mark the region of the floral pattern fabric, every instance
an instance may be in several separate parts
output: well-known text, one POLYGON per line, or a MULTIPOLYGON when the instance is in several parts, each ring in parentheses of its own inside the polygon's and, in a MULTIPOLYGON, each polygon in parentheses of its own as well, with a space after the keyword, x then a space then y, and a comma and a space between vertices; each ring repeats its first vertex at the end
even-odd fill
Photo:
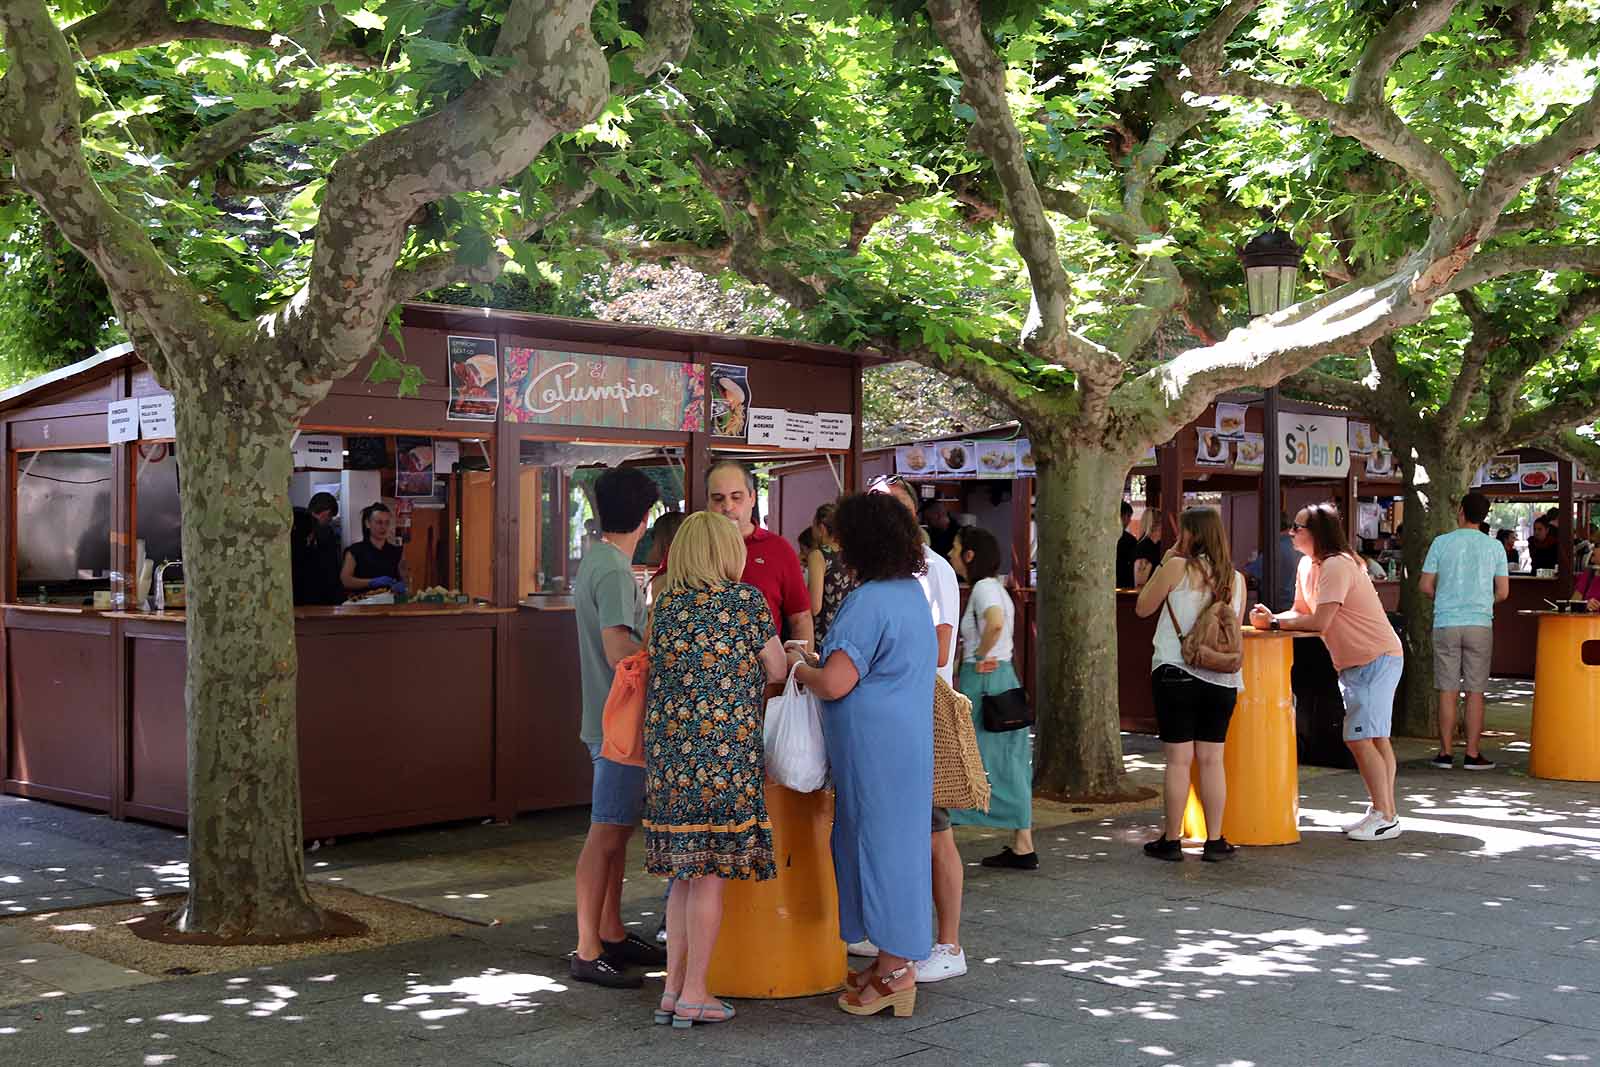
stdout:
POLYGON ((649 679, 644 719, 646 797, 643 822, 647 869, 651 874, 681 878, 704 876, 762 880, 776 877, 771 826, 766 807, 763 732, 765 672, 758 656, 774 628, 761 591, 741 583, 705 590, 683 589, 662 593, 654 606, 649 645, 649 679))
POLYGON ((860 583, 853 572, 846 566, 836 546, 825 545, 820 548, 825 563, 822 610, 815 618, 815 641, 819 646, 844 600, 860 583))

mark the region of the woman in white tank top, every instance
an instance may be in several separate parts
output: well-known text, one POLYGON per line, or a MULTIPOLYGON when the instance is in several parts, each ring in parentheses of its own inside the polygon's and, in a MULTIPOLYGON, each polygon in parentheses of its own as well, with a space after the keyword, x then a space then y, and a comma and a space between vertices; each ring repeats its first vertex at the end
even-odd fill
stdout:
POLYGON ((1228 725, 1243 681, 1241 673, 1221 673, 1185 664, 1180 643, 1209 604, 1222 598, 1232 606, 1235 620, 1243 621, 1246 599, 1245 579, 1232 568, 1228 543, 1219 512, 1210 508, 1189 508, 1181 515, 1179 539, 1139 595, 1135 612, 1143 618, 1159 612, 1153 645, 1152 690, 1166 762, 1164 781, 1165 830, 1160 838, 1145 845, 1146 854, 1161 860, 1180 861, 1182 824, 1192 777, 1204 809, 1208 836, 1201 858, 1212 862, 1231 858, 1235 850, 1221 833, 1226 797, 1223 751, 1228 725))

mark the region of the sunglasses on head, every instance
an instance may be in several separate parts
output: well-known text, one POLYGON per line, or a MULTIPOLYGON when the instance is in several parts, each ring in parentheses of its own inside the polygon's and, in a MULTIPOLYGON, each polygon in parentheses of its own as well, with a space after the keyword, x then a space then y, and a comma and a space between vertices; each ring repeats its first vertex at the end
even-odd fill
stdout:
POLYGON ((910 489, 911 485, 904 477, 895 474, 881 475, 873 479, 868 485, 868 492, 885 492, 897 486, 910 489))

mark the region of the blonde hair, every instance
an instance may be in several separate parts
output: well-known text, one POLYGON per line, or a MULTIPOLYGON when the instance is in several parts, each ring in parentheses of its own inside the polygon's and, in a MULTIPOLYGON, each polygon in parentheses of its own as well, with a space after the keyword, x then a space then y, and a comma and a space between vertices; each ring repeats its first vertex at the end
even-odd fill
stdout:
POLYGON ((1147 507, 1142 512, 1140 516, 1141 538, 1159 542, 1160 538, 1160 513, 1155 509, 1147 507))
POLYGON ((664 592, 681 589, 708 589, 739 581, 744 571, 747 553, 744 542, 735 523, 722 515, 703 511, 687 516, 672 542, 668 559, 664 592))

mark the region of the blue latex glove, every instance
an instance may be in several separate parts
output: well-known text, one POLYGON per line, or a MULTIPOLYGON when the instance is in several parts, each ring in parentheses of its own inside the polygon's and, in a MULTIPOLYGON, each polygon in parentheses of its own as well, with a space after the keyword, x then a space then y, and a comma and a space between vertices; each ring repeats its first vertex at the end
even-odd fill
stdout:
POLYGON ((369 580, 369 588, 378 589, 392 589, 397 583, 395 579, 386 576, 383 576, 369 580))
POLYGON ((397 581, 393 581, 391 585, 391 590, 395 596, 399 597, 407 595, 408 588, 403 582, 397 581))

